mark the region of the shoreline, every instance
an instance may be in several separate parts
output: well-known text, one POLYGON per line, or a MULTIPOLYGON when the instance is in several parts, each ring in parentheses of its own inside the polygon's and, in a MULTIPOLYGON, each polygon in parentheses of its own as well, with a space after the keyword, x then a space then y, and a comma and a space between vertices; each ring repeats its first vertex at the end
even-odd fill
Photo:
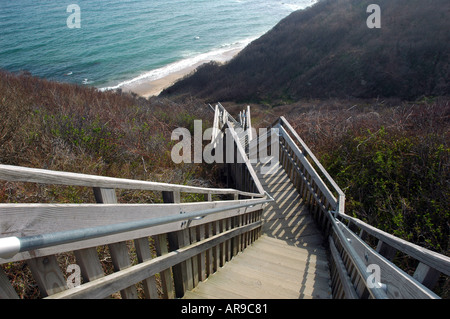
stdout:
POLYGON ((201 65, 213 61, 224 63, 229 61, 245 48, 245 47, 234 48, 224 51, 217 55, 210 57, 206 55, 191 65, 184 66, 169 73, 168 74, 156 79, 141 79, 127 83, 119 87, 122 91, 130 93, 132 92, 147 99, 152 96, 157 96, 165 89, 173 85, 177 81, 196 70, 201 65))

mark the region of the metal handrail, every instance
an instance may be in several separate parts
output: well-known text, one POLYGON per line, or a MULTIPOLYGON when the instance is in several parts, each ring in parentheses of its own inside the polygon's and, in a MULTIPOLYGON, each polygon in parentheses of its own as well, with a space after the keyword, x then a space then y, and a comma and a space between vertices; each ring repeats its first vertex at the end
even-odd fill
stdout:
POLYGON ((209 209, 199 211, 190 213, 186 213, 180 212, 180 214, 136 221, 79 229, 22 237, 12 237, 0 238, 0 258, 9 259, 18 253, 33 250, 85 240, 95 238, 127 232, 181 221, 189 221, 202 219, 206 216, 225 211, 247 207, 252 207, 256 205, 262 205, 274 200, 268 195, 269 199, 259 200, 249 203, 209 209))

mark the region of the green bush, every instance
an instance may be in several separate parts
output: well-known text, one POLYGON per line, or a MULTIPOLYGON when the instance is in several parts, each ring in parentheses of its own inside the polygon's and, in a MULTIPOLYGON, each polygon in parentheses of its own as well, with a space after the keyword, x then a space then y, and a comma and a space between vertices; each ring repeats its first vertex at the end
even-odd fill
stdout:
POLYGON ((449 191, 449 180, 448 161, 450 149, 445 146, 445 141, 442 136, 428 135, 423 137, 389 132, 382 126, 376 133, 368 131, 356 136, 350 132, 343 140, 341 146, 322 158, 324 164, 340 186, 345 189, 347 200, 347 211, 364 220, 374 226, 407 240, 436 251, 446 254, 448 250, 449 226, 450 215, 448 199, 449 191))

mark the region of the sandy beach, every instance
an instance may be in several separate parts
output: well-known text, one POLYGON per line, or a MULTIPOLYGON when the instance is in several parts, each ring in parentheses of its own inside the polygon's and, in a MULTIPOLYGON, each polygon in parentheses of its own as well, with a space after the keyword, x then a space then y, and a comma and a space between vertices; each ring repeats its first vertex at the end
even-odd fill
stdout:
POLYGON ((120 88, 126 92, 133 92, 146 98, 159 95, 161 91, 170 86, 178 80, 189 74, 202 64, 212 61, 216 61, 222 63, 224 63, 230 60, 244 48, 234 48, 229 50, 221 52, 221 53, 212 57, 206 56, 197 61, 193 64, 177 69, 170 73, 160 78, 154 79, 140 79, 124 85, 120 88))

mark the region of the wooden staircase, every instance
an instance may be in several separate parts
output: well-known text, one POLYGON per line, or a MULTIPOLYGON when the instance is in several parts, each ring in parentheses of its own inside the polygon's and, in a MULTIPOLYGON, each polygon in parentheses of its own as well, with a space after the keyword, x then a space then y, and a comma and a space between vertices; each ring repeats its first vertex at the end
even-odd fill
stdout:
POLYGON ((120 292, 120 298, 168 298, 255 299, 342 298, 361 299, 440 298, 433 290, 439 279, 450 275, 450 258, 397 238, 345 213, 345 195, 285 118, 281 116, 270 128, 271 134, 254 135, 251 131, 250 108, 239 115, 239 123, 219 103, 215 108, 212 144, 217 152, 222 146, 226 156, 233 155, 223 166, 230 188, 218 189, 159 183, 4 165, 0 164, 0 180, 12 183, 37 183, 92 188, 96 203, 86 204, 0 203, 0 298, 19 298, 13 281, 4 270, 14 263, 28 268, 40 291, 40 297, 52 299, 75 298, 116 298, 120 292), (118 204, 116 194, 117 189, 132 189, 161 195, 163 203, 118 204), (412 275, 393 264, 397 252, 416 261, 417 267, 412 275), (114 268, 112 273, 104 272, 97 249, 107 245, 114 268), (266 147, 277 165, 270 166, 265 156, 252 157, 256 144, 258 151, 266 147), (74 264, 61 264, 59 257, 75 256, 74 264), (184 193, 195 194, 204 201, 188 202, 184 193), (143 287, 143 293, 137 294, 137 286, 143 287), (72 274, 69 266, 79 270, 72 274), (83 283, 72 282, 73 276, 83 283), (230 139, 231 145, 223 144, 230 139))
POLYGON ((254 299, 296 299, 303 298, 308 299, 315 298, 326 299, 331 298, 330 276, 327 255, 323 242, 323 237, 314 222, 307 208, 303 205, 303 201, 282 167, 278 166, 266 174, 261 174, 262 163, 256 163, 254 168, 265 190, 275 201, 266 205, 263 215, 262 237, 257 240, 206 280, 198 285, 195 289, 186 293, 184 298, 191 299, 241 298, 254 299))

